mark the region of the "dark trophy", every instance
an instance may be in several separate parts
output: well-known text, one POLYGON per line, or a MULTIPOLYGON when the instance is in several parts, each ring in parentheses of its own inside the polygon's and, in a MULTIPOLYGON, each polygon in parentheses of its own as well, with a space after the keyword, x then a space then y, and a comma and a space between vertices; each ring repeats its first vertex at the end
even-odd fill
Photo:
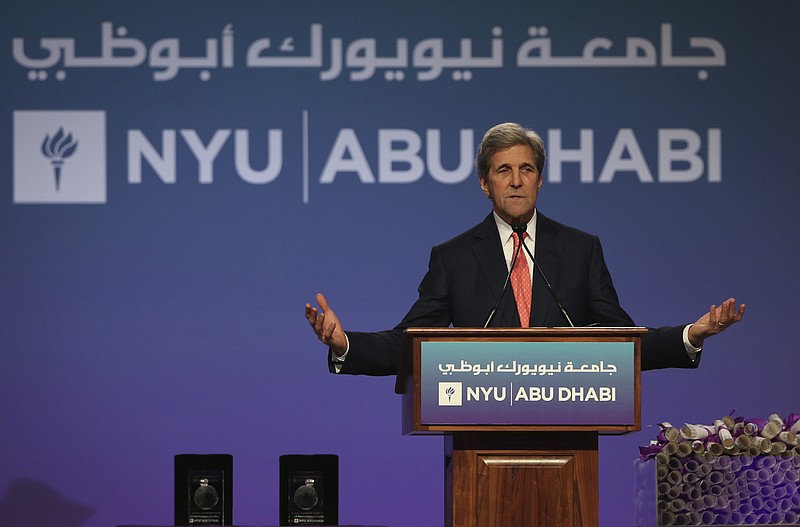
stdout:
POLYGON ((338 525, 338 455, 282 455, 280 459, 280 526, 296 525, 338 525))
POLYGON ((175 456, 175 516, 174 521, 176 526, 207 525, 232 525, 232 456, 224 454, 201 455, 183 454, 175 456))

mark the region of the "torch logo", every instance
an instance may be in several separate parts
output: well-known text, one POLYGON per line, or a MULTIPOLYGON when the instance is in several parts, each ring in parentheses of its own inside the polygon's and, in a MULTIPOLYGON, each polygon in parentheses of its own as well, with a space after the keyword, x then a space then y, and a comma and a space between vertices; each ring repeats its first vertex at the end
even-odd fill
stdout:
POLYGON ((14 203, 55 203, 68 204, 106 203, 106 117, 104 111, 20 111, 13 112, 14 130, 13 165, 14 203))
POLYGON ((66 158, 71 157, 77 148, 78 143, 73 137, 71 133, 65 135, 62 127, 57 132, 52 138, 48 134, 45 138, 41 146, 41 150, 44 156, 49 159, 54 169, 55 186, 57 192, 60 187, 61 169, 66 158))
POLYGON ((439 406, 462 406, 462 382, 439 382, 439 406))

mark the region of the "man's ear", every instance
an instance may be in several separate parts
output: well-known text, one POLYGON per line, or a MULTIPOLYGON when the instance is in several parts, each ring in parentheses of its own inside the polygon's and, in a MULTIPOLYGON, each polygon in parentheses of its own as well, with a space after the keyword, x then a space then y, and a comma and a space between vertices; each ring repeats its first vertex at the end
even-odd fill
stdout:
POLYGON ((479 180, 481 188, 484 194, 487 198, 490 198, 490 194, 489 190, 488 183, 485 178, 480 177, 479 180))

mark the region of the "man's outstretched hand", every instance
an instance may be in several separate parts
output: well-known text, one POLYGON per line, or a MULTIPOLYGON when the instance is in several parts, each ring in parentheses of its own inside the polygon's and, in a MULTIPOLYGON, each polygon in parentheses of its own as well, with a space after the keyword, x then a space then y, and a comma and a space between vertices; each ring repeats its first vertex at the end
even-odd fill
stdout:
POLYGON ((336 356, 342 356, 347 350, 347 339, 344 331, 338 318, 330 307, 326 299, 322 293, 316 293, 316 299, 319 309, 308 303, 305 306, 305 316, 319 340, 330 347, 336 356))
POLYGON ((690 328, 688 334, 689 340, 692 345, 696 347, 702 347, 704 340, 709 337, 715 335, 724 331, 732 325, 742 320, 746 308, 745 304, 741 304, 737 310, 735 298, 729 298, 722 303, 719 307, 712 305, 707 313, 700 317, 690 328))

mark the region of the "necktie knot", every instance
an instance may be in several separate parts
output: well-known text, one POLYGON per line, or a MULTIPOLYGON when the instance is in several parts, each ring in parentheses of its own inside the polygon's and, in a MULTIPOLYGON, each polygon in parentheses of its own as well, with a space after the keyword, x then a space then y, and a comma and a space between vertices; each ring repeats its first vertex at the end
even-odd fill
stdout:
MULTIPOLYGON (((520 239, 520 235, 517 231, 512 233, 514 249, 516 252, 516 250, 519 246, 520 239)), ((525 231, 524 233, 522 233, 523 238, 528 235, 525 231)))

